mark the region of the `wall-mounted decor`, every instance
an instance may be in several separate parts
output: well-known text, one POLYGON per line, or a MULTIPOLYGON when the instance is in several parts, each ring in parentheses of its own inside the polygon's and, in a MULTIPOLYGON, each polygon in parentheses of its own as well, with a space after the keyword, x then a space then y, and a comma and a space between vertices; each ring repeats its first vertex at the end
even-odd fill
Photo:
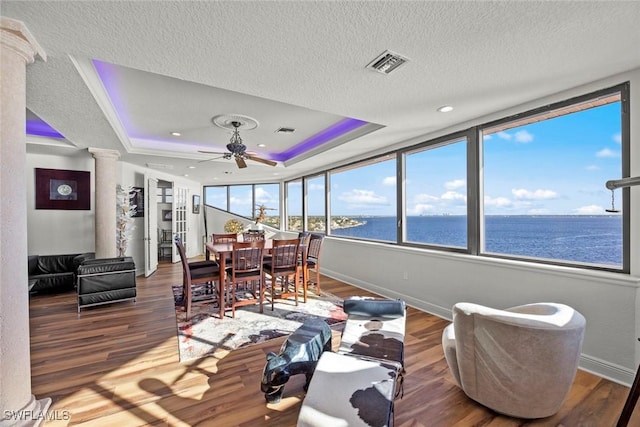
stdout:
POLYGON ((85 210, 90 210, 90 172, 86 171, 79 171, 51 169, 35 168, 35 209, 42 209, 85 210))
POLYGON ((144 217, 144 212, 145 208, 144 203, 144 188, 140 187, 132 187, 130 194, 130 204, 135 206, 135 212, 131 217, 144 217))
POLYGON ((172 210, 162 210, 162 220, 165 221, 171 221, 172 219, 172 210))
POLYGON ((193 202, 192 213, 195 214, 199 214, 200 210, 200 195, 193 195, 193 202))

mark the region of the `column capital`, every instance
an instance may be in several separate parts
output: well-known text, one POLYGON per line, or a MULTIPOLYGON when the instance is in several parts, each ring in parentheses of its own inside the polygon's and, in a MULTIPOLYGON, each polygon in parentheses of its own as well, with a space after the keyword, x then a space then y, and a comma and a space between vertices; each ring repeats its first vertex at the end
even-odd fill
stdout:
POLYGON ((27 64, 34 62, 37 55, 39 57, 46 62, 47 56, 45 52, 27 28, 23 22, 5 17, 0 17, 0 43, 2 46, 12 50, 23 57, 27 64))
POLYGON ((116 160, 120 158, 120 154, 119 151, 115 150, 107 149, 95 148, 89 147, 88 150, 93 156, 95 158, 104 158, 116 160))

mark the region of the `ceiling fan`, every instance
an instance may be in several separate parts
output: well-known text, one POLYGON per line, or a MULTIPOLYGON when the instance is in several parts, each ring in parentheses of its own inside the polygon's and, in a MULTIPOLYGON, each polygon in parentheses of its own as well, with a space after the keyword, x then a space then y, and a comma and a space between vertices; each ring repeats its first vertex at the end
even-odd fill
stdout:
MULTIPOLYGON (((238 128, 243 124, 238 121, 232 121, 231 124, 234 128, 233 133, 230 139, 230 143, 225 146, 230 151, 225 153, 219 152, 203 151, 199 151, 200 153, 211 154, 221 154, 223 159, 229 159, 234 158, 238 167, 243 168, 247 168, 246 159, 272 166, 276 166, 278 164, 273 161, 257 157, 251 154, 246 152, 247 147, 243 144, 242 139, 239 134, 238 128)), ((209 161, 214 159, 203 160, 205 161, 209 161)))

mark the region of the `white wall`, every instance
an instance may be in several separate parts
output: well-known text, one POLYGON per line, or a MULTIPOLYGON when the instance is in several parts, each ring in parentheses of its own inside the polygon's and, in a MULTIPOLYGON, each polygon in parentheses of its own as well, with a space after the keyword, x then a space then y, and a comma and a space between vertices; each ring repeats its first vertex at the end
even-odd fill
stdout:
POLYGON ((26 190, 27 204, 27 223, 28 255, 60 254, 90 252, 95 251, 95 187, 94 158, 87 152, 81 152, 71 157, 67 157, 37 154, 27 154, 27 186, 26 190), (35 209, 35 168, 60 169, 82 171, 89 171, 91 175, 91 201, 90 210, 67 210, 35 209))
MULTIPOLYGON (((28 254, 56 254, 90 252, 95 251, 95 177, 94 160, 88 151, 73 151, 73 156, 62 156, 38 154, 27 154, 27 222, 28 254), (89 171, 91 175, 91 210, 35 210, 35 168, 63 169, 89 171)), ((200 215, 191 213, 191 194, 201 194, 201 187, 199 183, 146 168, 142 168, 123 162, 118 162, 118 184, 144 187, 144 174, 148 173, 150 177, 173 182, 175 186, 189 188, 188 216, 189 220, 187 242, 193 242, 187 245, 187 257, 195 257, 203 253, 202 242, 204 232, 202 208, 200 215)), ((134 218, 135 227, 126 255, 133 257, 139 274, 144 272, 144 217, 134 218)))

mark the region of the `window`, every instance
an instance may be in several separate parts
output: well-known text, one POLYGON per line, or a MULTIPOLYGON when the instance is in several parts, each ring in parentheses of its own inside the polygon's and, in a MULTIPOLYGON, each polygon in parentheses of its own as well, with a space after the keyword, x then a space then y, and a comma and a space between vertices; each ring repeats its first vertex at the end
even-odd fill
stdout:
POLYGON ((227 186, 206 186, 204 189, 204 204, 223 210, 227 210, 227 186))
POLYGON ((336 170, 330 173, 331 193, 331 220, 330 233, 336 235, 397 242, 396 169, 396 156, 392 154, 336 170))
POLYGON ((294 180, 286 183, 287 217, 287 230, 294 231, 303 231, 302 212, 302 180, 294 180))
POLYGON ((256 209, 254 216, 258 215, 257 209, 261 206, 265 206, 266 210, 265 211, 266 215, 263 224, 280 229, 279 198, 280 187, 279 184, 262 184, 260 185, 255 185, 254 190, 256 209))
POLYGON ((306 179, 306 194, 307 230, 313 232, 326 232, 326 218, 325 209, 326 205, 325 200, 325 176, 323 175, 318 176, 306 179))
POLYGON ((467 142, 465 138, 431 146, 410 152, 405 155, 405 198, 406 228, 405 241, 409 242, 467 248, 467 142))
POLYGON ((229 186, 229 212, 252 219, 254 215, 252 185, 235 185, 233 186, 229 186))
MULTIPOLYGON (((483 207, 484 253, 551 260, 555 262, 596 264, 608 267, 623 268, 623 223, 621 214, 608 214, 605 209, 610 208, 611 194, 604 185, 607 180, 622 178, 622 115, 621 92, 606 93, 500 123, 482 129, 483 185, 483 207)), ((619 205, 615 207, 622 210, 622 196, 618 194, 619 205)))

